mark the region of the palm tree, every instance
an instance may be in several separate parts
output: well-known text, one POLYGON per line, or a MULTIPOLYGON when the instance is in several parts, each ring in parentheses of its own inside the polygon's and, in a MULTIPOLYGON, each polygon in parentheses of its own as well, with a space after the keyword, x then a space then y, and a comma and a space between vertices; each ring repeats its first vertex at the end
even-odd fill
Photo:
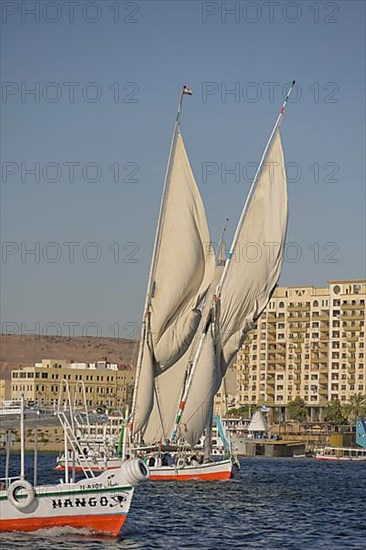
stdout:
POLYGON ((346 407, 347 414, 350 420, 354 420, 359 417, 366 415, 366 395, 360 394, 362 393, 358 393, 353 395, 350 399, 349 403, 346 407))

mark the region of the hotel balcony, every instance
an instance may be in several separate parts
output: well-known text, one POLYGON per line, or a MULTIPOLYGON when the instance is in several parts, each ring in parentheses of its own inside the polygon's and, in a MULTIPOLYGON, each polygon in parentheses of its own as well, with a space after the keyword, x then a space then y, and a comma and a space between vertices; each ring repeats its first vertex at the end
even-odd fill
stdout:
POLYGON ((328 316, 330 315, 322 314, 321 315, 314 317, 313 316, 313 321, 329 322, 330 317, 328 316))
POLYGON ((296 312, 305 311, 309 311, 310 313, 310 305, 304 305, 306 304, 299 306, 288 306, 287 310, 290 312, 296 312))
POLYGON ((276 316, 267 316, 266 320, 267 322, 268 323, 272 323, 270 324, 277 323, 278 319, 277 320, 276 316))
POLYGON ((347 342, 358 342, 358 338, 359 339, 357 336, 353 336, 351 337, 347 337, 347 342))
POLYGON ((363 314, 356 314, 350 315, 352 314, 343 314, 341 317, 342 320, 351 321, 353 320, 354 321, 364 320, 365 319, 365 315, 363 314))
POLYGON ((301 315, 289 314, 288 318, 288 322, 310 322, 311 318, 309 315, 301 315))
POLYGON ((340 308, 342 309, 340 310, 361 310, 365 309, 365 304, 341 304, 340 308))

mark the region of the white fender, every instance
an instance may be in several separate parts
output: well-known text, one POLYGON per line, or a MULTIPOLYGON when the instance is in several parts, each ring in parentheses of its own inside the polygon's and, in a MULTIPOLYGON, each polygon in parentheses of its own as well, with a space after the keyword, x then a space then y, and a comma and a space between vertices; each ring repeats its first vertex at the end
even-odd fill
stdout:
POLYGON ((28 481, 24 480, 17 480, 10 485, 7 490, 7 496, 10 503, 15 507, 20 510, 24 509, 31 505, 35 499, 35 492, 34 488, 28 481), (17 493, 22 490, 27 494, 21 496, 17 493))
POLYGON ((178 459, 176 464, 177 468, 184 468, 186 466, 186 462, 184 458, 180 458, 178 459))
POLYGON ((150 473, 148 468, 146 464, 142 460, 138 458, 133 458, 135 459, 127 460, 121 464, 121 470, 126 474, 126 482, 132 486, 136 485, 140 482, 146 480, 150 477, 150 473))

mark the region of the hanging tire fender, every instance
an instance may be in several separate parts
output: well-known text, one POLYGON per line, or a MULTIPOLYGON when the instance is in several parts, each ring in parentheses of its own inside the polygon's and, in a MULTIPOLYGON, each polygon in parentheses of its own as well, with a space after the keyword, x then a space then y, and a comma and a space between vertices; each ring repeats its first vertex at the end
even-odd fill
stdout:
POLYGON ((178 459, 176 464, 177 468, 184 468, 186 466, 186 462, 184 458, 182 458, 182 457, 178 459))
POLYGON ((19 510, 25 509, 33 503, 36 497, 34 487, 28 481, 24 480, 18 480, 10 484, 7 490, 7 496, 9 501, 13 506, 19 510), (16 495, 21 489, 26 493, 25 498, 22 494, 22 497, 16 495))

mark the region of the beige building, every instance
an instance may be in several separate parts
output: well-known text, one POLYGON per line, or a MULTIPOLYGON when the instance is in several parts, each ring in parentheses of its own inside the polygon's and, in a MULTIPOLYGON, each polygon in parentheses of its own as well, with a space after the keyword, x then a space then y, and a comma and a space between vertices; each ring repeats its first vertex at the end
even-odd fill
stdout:
POLYGON ((105 406, 111 408, 123 407, 131 394, 134 381, 134 374, 132 369, 125 368, 119 369, 117 365, 104 361, 99 361, 95 363, 71 363, 65 360, 45 359, 31 367, 25 367, 12 371, 11 388, 11 398, 16 401, 20 398, 22 392, 27 401, 32 401, 40 405, 56 405, 59 399, 66 401, 66 393, 65 388, 60 398, 60 385, 62 380, 66 380, 69 386, 72 401, 76 400, 79 405, 83 404, 83 386, 85 390, 85 397, 88 406, 105 406))
POLYGON ((248 404, 264 404, 282 406, 299 396, 309 405, 320 406, 330 400, 338 399, 346 404, 355 393, 366 394, 365 319, 366 280, 348 280, 346 281, 329 281, 327 287, 291 287, 277 288, 263 315, 238 354, 236 366, 238 387, 237 406, 248 404))
POLYGON ((7 401, 11 400, 11 380, 7 379, 0 379, 0 407, 2 407, 4 403, 4 401, 7 401))
POLYGON ((227 410, 231 409, 236 407, 237 398, 238 394, 237 373, 235 366, 230 366, 227 371, 220 388, 218 392, 215 397, 214 404, 214 413, 223 416, 225 416, 227 410))

